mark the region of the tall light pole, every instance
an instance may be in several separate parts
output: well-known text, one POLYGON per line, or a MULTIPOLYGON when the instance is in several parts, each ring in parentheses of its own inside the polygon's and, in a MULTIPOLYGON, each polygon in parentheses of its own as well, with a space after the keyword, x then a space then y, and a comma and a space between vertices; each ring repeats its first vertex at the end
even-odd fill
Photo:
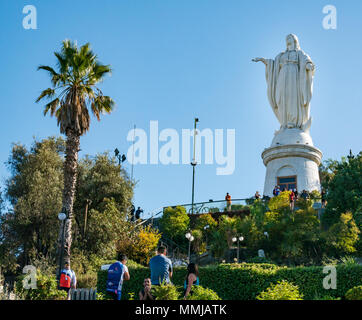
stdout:
POLYGON ((194 214, 194 191, 195 173, 195 168, 197 164, 195 156, 196 142, 196 138, 197 130, 196 128, 199 121, 198 117, 197 119, 196 117, 194 120, 194 134, 193 151, 193 158, 191 163, 193 170, 192 187, 192 214, 194 214))
POLYGON ((67 217, 66 213, 62 212, 58 214, 58 218, 61 222, 62 226, 61 225, 62 230, 61 235, 61 241, 60 250, 59 265, 58 276, 60 279, 60 275, 63 267, 63 263, 64 245, 64 234, 66 221, 67 217))
POLYGON ((188 263, 190 263, 191 246, 191 242, 195 239, 194 238, 190 232, 187 232, 185 236, 188 240, 189 241, 188 252, 188 263))
POLYGON ((239 264, 239 256, 240 242, 244 240, 244 237, 242 236, 237 235, 237 236, 232 238, 233 243, 234 242, 237 242, 237 261, 239 264))
POLYGON ((131 181, 133 184, 133 179, 134 163, 134 151, 135 139, 135 135, 136 125, 134 125, 133 136, 133 143, 132 158, 131 176, 131 181))

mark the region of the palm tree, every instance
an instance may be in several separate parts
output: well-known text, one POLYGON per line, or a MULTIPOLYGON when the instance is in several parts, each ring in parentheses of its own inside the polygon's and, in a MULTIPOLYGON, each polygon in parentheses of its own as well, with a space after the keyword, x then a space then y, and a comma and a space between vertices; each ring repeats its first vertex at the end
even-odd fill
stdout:
POLYGON ((64 186, 62 203, 63 207, 62 212, 66 213, 66 218, 62 223, 59 234, 59 263, 61 269, 65 261, 70 262, 70 251, 72 240, 72 233, 73 205, 75 192, 77 173, 77 164, 80 141, 80 136, 84 135, 89 129, 90 125, 90 119, 89 108, 98 121, 102 113, 111 113, 114 106, 114 101, 108 96, 104 96, 101 90, 95 86, 111 71, 110 65, 102 65, 98 60, 96 55, 91 51, 89 43, 78 48, 77 44, 68 40, 63 41, 61 51, 53 53, 57 59, 57 71, 48 66, 39 66, 37 70, 43 70, 47 71, 51 78, 51 87, 44 90, 40 95, 36 101, 37 102, 45 98, 49 101, 45 106, 44 111, 45 116, 49 111, 51 116, 55 116, 61 133, 66 135, 66 153, 64 165, 64 186), (61 241, 64 234, 64 243, 61 241))

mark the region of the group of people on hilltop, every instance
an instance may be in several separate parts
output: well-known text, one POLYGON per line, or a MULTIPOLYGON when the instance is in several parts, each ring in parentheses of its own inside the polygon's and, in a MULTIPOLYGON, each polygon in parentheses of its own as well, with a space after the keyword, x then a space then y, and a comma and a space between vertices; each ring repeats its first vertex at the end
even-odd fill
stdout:
MULTIPOLYGON (((305 189, 299 194, 296 188, 288 190, 287 191, 285 187, 282 188, 278 185, 276 185, 273 190, 273 193, 272 191, 274 197, 278 196, 281 192, 288 191, 289 191, 289 198, 290 206, 291 210, 294 210, 295 204, 299 197, 305 200, 310 199, 310 193, 306 190, 305 189)), ((231 197, 229 193, 227 193, 225 197, 225 200, 227 204, 227 211, 231 211, 231 197)), ((326 204, 326 192, 323 188, 321 194, 322 209, 323 208, 324 208, 326 204)), ((262 197, 258 190, 255 194, 253 199, 258 200, 262 198, 262 197)), ((269 197, 263 196, 263 199, 270 199, 269 197)))
MULTIPOLYGON (((149 265, 150 269, 150 278, 144 278, 143 287, 139 292, 139 300, 155 300, 156 298, 154 292, 151 292, 152 287, 159 286, 164 283, 166 284, 170 284, 173 273, 172 261, 166 256, 167 252, 166 248, 163 245, 157 248, 157 255, 150 259, 149 265)), ((127 263, 127 257, 123 254, 119 254, 119 261, 115 262, 109 267, 106 285, 106 291, 113 296, 114 300, 121 300, 121 295, 123 282, 130 279, 130 274, 126 265, 127 263)), ((192 286, 199 285, 198 266, 193 263, 189 263, 187 267, 187 274, 184 283, 184 299, 186 299, 189 294, 192 294, 192 286)))
POLYGON ((281 188, 278 185, 274 187, 273 191, 273 195, 274 197, 278 196, 281 192, 288 191, 293 193, 295 198, 297 199, 299 195, 301 196, 300 197, 306 200, 310 198, 310 195, 308 191, 304 189, 300 194, 299 194, 296 188, 288 190, 285 187, 281 188))
POLYGON ((133 222, 140 219, 141 217, 141 213, 142 215, 143 211, 140 206, 139 208, 138 206, 137 210, 136 210, 134 205, 132 204, 130 212, 131 216, 131 221, 133 222))
MULTIPOLYGON (((290 209, 294 211, 295 203, 299 198, 299 194, 296 188, 289 190, 289 197, 290 209)), ((281 192, 288 191, 284 188, 280 188, 278 185, 274 187, 273 191, 273 195, 274 197, 278 196, 281 192)), ((309 198, 309 193, 305 190, 304 189, 300 195, 301 198, 305 199, 309 198)))
MULTIPOLYGON (((295 203, 298 199, 299 197, 305 200, 311 199, 310 198, 310 194, 307 190, 303 189, 301 193, 299 194, 296 188, 289 190, 289 196, 290 206, 291 210, 294 210, 295 203)), ((282 190, 279 186, 275 186, 273 190, 273 194, 274 196, 278 196, 281 192, 286 191, 284 187, 282 190)), ((326 192, 323 188, 321 194, 322 209, 323 208, 324 208, 326 204, 326 192)))

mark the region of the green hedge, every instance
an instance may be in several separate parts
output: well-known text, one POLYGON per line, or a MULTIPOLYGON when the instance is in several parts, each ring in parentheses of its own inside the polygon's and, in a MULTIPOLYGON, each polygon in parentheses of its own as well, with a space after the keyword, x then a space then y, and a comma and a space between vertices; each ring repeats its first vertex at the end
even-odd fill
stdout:
MULTIPOLYGON (((252 264, 245 263, 241 264, 222 264, 217 266, 199 267, 199 273, 200 283, 203 287, 212 289, 224 300, 254 300, 258 294, 279 281, 285 280, 299 286, 300 291, 306 300, 312 299, 316 296, 344 297, 347 291, 352 288, 362 284, 362 266, 358 265, 352 265, 348 266, 340 265, 337 266, 337 289, 333 289, 327 290, 323 288, 323 280, 327 275, 323 273, 323 267, 297 267, 291 268, 285 267, 281 267, 271 264, 252 264)), ((131 280, 124 283, 122 295, 122 299, 129 299, 129 293, 135 293, 135 298, 138 299, 138 292, 142 289, 143 279, 150 276, 149 268, 141 266, 129 267, 131 280)), ((186 268, 175 268, 172 281, 175 285, 182 286, 186 275, 186 268)), ((97 291, 105 293, 105 288, 107 275, 107 271, 98 271, 97 291)))

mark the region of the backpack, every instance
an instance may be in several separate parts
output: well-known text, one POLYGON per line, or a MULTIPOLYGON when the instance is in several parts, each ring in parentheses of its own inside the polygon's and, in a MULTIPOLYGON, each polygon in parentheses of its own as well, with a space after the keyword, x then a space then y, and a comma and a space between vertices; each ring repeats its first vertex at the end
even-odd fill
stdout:
POLYGON ((111 292, 117 293, 120 281, 123 274, 123 264, 117 261, 110 266, 108 270, 107 280, 106 287, 106 291, 111 292))
POLYGON ((70 270, 67 270, 65 269, 61 271, 60 279, 59 284, 60 287, 65 288, 69 288, 71 287, 72 273, 70 270))

